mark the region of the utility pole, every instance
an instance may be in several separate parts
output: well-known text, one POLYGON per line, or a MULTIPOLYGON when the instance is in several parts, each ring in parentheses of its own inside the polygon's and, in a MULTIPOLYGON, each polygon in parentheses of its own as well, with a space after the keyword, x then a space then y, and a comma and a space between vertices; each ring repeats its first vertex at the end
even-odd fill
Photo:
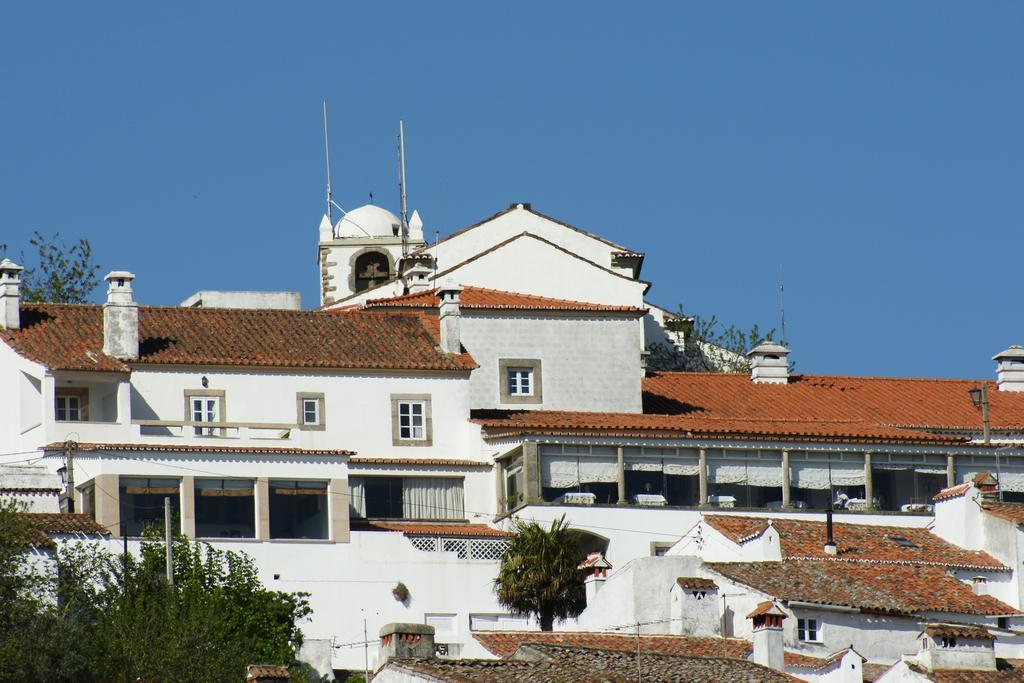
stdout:
POLYGON ((363 615, 364 637, 364 681, 368 683, 370 682, 368 660, 368 644, 369 644, 367 632, 367 619, 366 619, 365 610, 363 615))
POLYGON ((172 518, 170 497, 164 497, 165 532, 166 560, 166 576, 169 585, 173 586, 174 582, 173 555, 173 537, 171 523, 172 518))
POLYGON ((642 679, 642 673, 640 655, 641 657, 640 630, 640 624, 638 621, 636 624, 636 662, 638 679, 637 679, 638 683, 641 683, 642 679))
POLYGON ((66 476, 67 498, 67 510, 70 514, 75 512, 75 495, 74 472, 74 454, 77 445, 75 441, 71 439, 67 439, 64 443, 65 466, 67 471, 66 476))

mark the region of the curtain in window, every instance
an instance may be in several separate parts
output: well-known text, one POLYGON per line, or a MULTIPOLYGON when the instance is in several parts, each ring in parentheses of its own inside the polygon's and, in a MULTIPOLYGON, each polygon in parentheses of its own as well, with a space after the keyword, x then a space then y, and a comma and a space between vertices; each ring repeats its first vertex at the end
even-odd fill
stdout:
POLYGON ((797 488, 820 490, 825 490, 837 486, 854 486, 865 485, 864 464, 851 461, 840 461, 806 460, 792 458, 790 464, 791 486, 797 488))
POLYGON ((578 458, 574 456, 548 455, 541 455, 541 474, 542 486, 554 488, 569 488, 579 485, 579 473, 578 458))
POLYGON ((873 463, 872 469, 886 471, 908 471, 912 470, 922 474, 946 474, 947 471, 945 465, 937 465, 914 463, 891 463, 873 463))
POLYGON ((707 460, 709 481, 718 484, 737 484, 744 483, 755 486, 772 487, 778 487, 782 486, 781 455, 778 463, 765 459, 759 459, 755 457, 748 457, 732 452, 726 457, 709 456, 707 460))
POLYGON ((464 507, 463 486, 462 478, 415 477, 403 477, 403 517, 409 519, 465 519, 464 507))
POLYGON ((634 456, 627 454, 624 459, 624 467, 626 471, 635 471, 658 472, 663 471, 663 463, 662 458, 658 457, 634 456))
POLYGON ((579 456, 579 478, 581 483, 599 482, 604 483, 614 483, 618 481, 618 467, 617 458, 613 456, 579 456))
POLYGON ((349 479, 350 499, 349 497, 350 512, 350 516, 356 518, 366 518, 365 487, 364 481, 362 477, 354 477, 349 479))

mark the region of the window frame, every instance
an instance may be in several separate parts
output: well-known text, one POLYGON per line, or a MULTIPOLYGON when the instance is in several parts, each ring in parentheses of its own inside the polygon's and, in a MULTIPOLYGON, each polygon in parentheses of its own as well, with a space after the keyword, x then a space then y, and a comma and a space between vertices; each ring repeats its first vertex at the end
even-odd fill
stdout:
MULTIPOLYGON (((193 497, 192 502, 192 514, 195 525, 195 538, 210 539, 245 540, 257 540, 259 533, 259 525, 257 517, 256 490, 258 481, 254 478, 242 478, 210 476, 206 477, 194 477, 192 484, 193 497), (199 533, 200 521, 200 502, 203 498, 201 490, 215 490, 226 491, 237 490, 243 487, 235 487, 224 485, 227 481, 239 483, 248 483, 251 493, 247 496, 238 496, 249 498, 253 509, 252 516, 252 535, 242 535, 238 536, 226 535, 212 535, 199 533), (208 481, 220 481, 222 485, 219 489, 215 487, 203 487, 201 483, 208 481)), ((220 494, 226 497, 234 497, 227 494, 220 494)))
MULTIPOLYGON (((332 491, 330 481, 326 479, 302 479, 268 478, 267 485, 268 541, 292 541, 321 542, 333 540, 332 531, 332 502, 331 497, 332 491), (317 508, 322 502, 323 508, 322 512, 325 528, 324 536, 310 536, 282 535, 274 514, 282 514, 282 510, 275 503, 275 495, 289 495, 275 493, 275 489, 317 491, 317 493, 295 494, 318 499, 317 508), (273 508, 279 508, 276 513, 273 508)), ((289 521, 294 524, 295 518, 289 521)), ((297 511, 293 508, 292 513, 297 511)))
POLYGON ((797 640, 801 642, 814 643, 823 643, 822 632, 822 624, 818 618, 812 618, 798 617, 797 622, 797 640), (810 623, 813 623, 813 628, 808 627, 810 623))
POLYGON ((433 442, 431 394, 392 394, 390 398, 391 402, 392 437, 393 446, 400 447, 431 447, 433 442), (403 437, 401 423, 401 405, 406 404, 412 404, 417 403, 422 404, 423 438, 416 438, 409 436, 403 437))
POLYGON ((297 417, 296 422, 300 430, 320 431, 325 430, 326 426, 325 411, 325 397, 324 393, 312 392, 300 392, 296 394, 297 417), (307 401, 316 401, 317 405, 317 415, 318 421, 314 423, 307 423, 305 420, 305 405, 307 401))
MULTIPOLYGON (((218 425, 227 422, 226 407, 226 392, 222 390, 198 389, 186 389, 184 393, 184 406, 185 410, 184 421, 193 422, 193 399, 208 399, 213 398, 217 399, 217 420, 208 422, 212 425, 218 425)), ((205 437, 213 436, 218 437, 226 436, 223 428, 219 429, 212 427, 200 427, 192 425, 192 436, 205 437)))
MULTIPOLYGON (((54 420, 60 422, 89 422, 89 389, 86 387, 57 387, 54 391, 54 420), (78 404, 77 410, 78 414, 78 419, 70 419, 66 417, 62 420, 59 416, 61 399, 70 399, 72 398, 76 399, 78 404)), ((65 413, 69 411, 69 407, 64 407, 65 413)))
POLYGON ((506 404, 539 404, 543 402, 542 363, 541 359, 500 358, 498 362, 499 388, 500 402, 506 404), (529 370, 530 394, 514 394, 510 392, 509 380, 511 371, 529 370))

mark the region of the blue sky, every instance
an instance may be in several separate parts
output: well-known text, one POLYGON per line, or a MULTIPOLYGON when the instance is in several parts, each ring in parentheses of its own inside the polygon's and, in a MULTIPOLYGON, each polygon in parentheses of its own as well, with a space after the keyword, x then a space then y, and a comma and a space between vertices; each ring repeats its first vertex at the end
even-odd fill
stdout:
POLYGON ((491 215, 515 200, 648 254, 644 269, 654 303, 746 325, 777 325, 779 271, 785 276, 787 333, 800 372, 992 378, 991 354, 1024 339, 1020 300, 1024 163, 1024 4, 923 2, 808 3, 795 2, 565 3, 5 3, 0 9, 0 237, 17 256, 34 230, 90 239, 103 269, 132 269, 143 303, 175 304, 197 289, 294 289, 311 305, 316 301, 315 248, 324 181, 320 102, 330 105, 335 196, 346 209, 366 202, 370 193, 391 209, 397 202, 393 140, 399 117, 407 122, 410 204, 442 235, 491 215))

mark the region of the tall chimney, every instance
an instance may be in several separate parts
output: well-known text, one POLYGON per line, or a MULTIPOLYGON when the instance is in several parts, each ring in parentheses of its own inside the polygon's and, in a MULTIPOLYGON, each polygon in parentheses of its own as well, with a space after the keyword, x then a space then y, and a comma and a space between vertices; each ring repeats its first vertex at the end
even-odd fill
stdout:
POLYGON ((787 616, 774 600, 769 600, 759 604, 746 618, 752 619, 753 641, 753 661, 767 667, 780 671, 784 671, 784 654, 783 621, 787 616))
POLYGON ((767 383, 784 384, 788 383, 788 355, 791 351, 783 346, 766 340, 747 353, 751 371, 751 381, 758 383, 767 383))
POLYGON ((462 352, 461 337, 461 321, 460 300, 461 286, 449 279, 438 288, 439 305, 441 348, 443 352, 451 354, 458 354, 462 352))
POLYGON ((132 282, 135 278, 134 274, 124 271, 113 271, 103 278, 108 282, 108 296, 103 308, 103 351, 106 355, 123 360, 136 360, 139 354, 139 323, 138 306, 132 297, 132 282))
POLYGON ((830 508, 826 510, 826 542, 824 546, 824 553, 831 555, 837 555, 837 545, 834 540, 833 525, 833 513, 830 508))
POLYGON ((433 626, 416 623, 388 623, 380 629, 380 658, 377 668, 385 666, 391 659, 432 659, 435 655, 435 630, 433 626))
POLYGON ((0 329, 16 330, 20 329, 20 275, 23 267, 5 258, 0 263, 0 329))
POLYGON ((1007 349, 994 356, 993 360, 997 361, 997 386, 1000 391, 1010 391, 1019 392, 1024 391, 1024 347, 1017 345, 1012 345, 1007 349))

